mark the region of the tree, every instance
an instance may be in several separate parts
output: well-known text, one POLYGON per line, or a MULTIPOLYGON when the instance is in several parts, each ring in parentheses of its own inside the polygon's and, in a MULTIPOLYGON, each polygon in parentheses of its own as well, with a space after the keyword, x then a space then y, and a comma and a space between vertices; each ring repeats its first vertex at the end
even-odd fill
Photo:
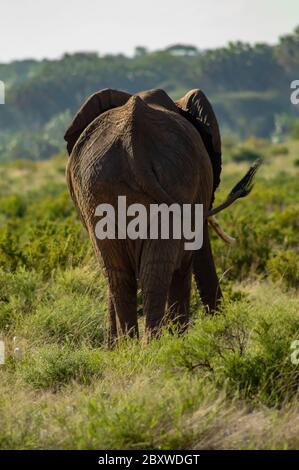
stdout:
POLYGON ((135 49, 135 57, 141 57, 146 55, 147 53, 148 55, 148 49, 146 47, 142 46, 137 46, 135 49))
POLYGON ((198 54, 199 52, 197 48, 195 46, 182 44, 177 44, 170 46, 165 49, 168 52, 174 55, 182 55, 193 56, 198 54))
POLYGON ((276 54, 278 61, 290 74, 299 72, 299 26, 297 26, 292 34, 283 36, 281 37, 278 45, 276 48, 276 54))

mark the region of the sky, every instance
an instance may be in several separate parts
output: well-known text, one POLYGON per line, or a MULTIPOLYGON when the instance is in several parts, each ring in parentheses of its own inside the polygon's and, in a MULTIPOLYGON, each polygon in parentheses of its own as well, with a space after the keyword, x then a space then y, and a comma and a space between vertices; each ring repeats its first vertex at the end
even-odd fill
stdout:
POLYGON ((279 36, 291 32, 299 23, 299 0, 122 0, 0 0, 0 62, 8 62, 15 59, 34 58, 57 58, 68 52, 95 51, 101 54, 118 53, 133 54, 135 46, 146 46, 150 50, 158 49, 177 43, 192 44, 201 49, 212 48, 226 45, 228 41, 240 40, 252 43, 259 42, 275 43, 279 36))

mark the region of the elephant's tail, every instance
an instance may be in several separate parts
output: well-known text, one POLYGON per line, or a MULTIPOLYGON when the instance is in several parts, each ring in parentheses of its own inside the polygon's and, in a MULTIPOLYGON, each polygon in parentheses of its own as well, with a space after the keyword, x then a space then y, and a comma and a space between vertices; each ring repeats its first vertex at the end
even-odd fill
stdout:
POLYGON ((256 173, 258 169, 262 163, 262 159, 260 159, 253 163, 243 178, 236 184, 227 197, 227 199, 221 204, 207 213, 207 218, 211 217, 215 215, 231 205, 235 201, 240 198, 246 197, 251 191, 254 185, 253 181, 256 173))
POLYGON ((215 216, 210 216, 212 217, 208 217, 208 221, 211 226, 222 240, 228 244, 233 245, 236 243, 236 239, 232 237, 225 232, 217 221, 215 216))

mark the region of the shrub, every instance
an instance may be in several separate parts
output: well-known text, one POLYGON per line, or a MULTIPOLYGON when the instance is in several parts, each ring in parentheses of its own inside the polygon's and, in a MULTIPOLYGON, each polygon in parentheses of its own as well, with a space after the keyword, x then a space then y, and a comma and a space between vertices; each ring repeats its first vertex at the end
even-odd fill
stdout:
POLYGON ((232 154, 232 159, 236 162, 238 163, 247 162, 251 163, 257 160, 262 158, 262 154, 259 152, 248 147, 240 147, 239 149, 235 150, 232 154))
POLYGON ((270 151, 271 155, 275 156, 282 155, 287 155, 289 154, 289 150, 287 146, 281 145, 275 145, 270 148, 270 151))
POLYGON ((294 121, 292 126, 291 135, 293 139, 299 139, 299 120, 295 120, 297 121, 294 121))
POLYGON ((83 349, 77 350, 73 350, 67 347, 60 348, 53 345, 35 351, 33 355, 23 360, 19 365, 16 372, 28 383, 34 388, 43 389, 49 389, 56 391, 62 387, 73 381, 83 384, 89 384, 93 378, 99 378, 101 375, 101 368, 100 353, 96 351, 90 351, 83 349))
POLYGON ((299 252, 297 255, 291 250, 281 250, 272 256, 268 261, 266 267, 270 277, 275 281, 279 280, 279 281, 283 280, 288 287, 299 288, 299 252))
POLYGON ((64 191, 57 192, 59 188, 49 186, 45 195, 38 192, 30 193, 25 198, 18 195, 11 195, 1 198, 0 205, 0 214, 5 221, 0 229, 0 266, 7 270, 14 271, 21 266, 43 272, 44 276, 49 276, 55 269, 78 265, 85 258, 91 255, 92 251, 90 243, 85 234, 81 223, 77 218, 68 194, 64 191))
POLYGON ((38 291, 42 283, 42 275, 32 270, 30 271, 21 268, 14 273, 6 272, 0 269, 0 329, 6 330, 9 328, 15 329, 22 321, 27 316, 34 311, 39 300, 38 291))
POLYGON ((89 344, 95 347, 99 347, 103 342, 105 326, 104 315, 106 305, 102 301, 102 305, 95 299, 88 295, 78 295, 70 293, 63 293, 61 290, 50 287, 48 293, 48 300, 37 307, 35 312, 24 320, 22 326, 22 333, 34 343, 34 338, 43 339, 44 342, 49 342, 63 344, 74 344, 78 345, 84 343, 89 344), (54 294, 57 293, 57 298, 54 294))

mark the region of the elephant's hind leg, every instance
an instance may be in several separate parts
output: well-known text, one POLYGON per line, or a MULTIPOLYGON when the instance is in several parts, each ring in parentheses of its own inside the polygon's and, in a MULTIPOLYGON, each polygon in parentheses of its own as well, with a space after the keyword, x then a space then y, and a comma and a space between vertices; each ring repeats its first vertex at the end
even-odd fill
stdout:
POLYGON ((117 338, 117 330, 116 313, 113 301, 113 297, 110 289, 109 287, 108 302, 108 345, 109 349, 113 348, 116 342, 117 338))
POLYGON ((187 264, 178 270, 174 271, 169 291, 168 299, 167 320, 179 326, 181 332, 185 331, 189 321, 190 295, 191 287, 192 267, 191 258, 187 264))
POLYGON ((200 293, 201 299, 207 313, 213 314, 220 306, 222 294, 217 274, 212 252, 207 223, 204 225, 203 240, 203 244, 202 248, 196 251, 194 255, 193 266, 194 273, 197 286, 200 293))
POLYGON ((140 270, 140 278, 143 297, 143 308, 145 316, 145 327, 147 336, 156 336, 160 331, 165 318, 165 309, 169 288, 174 270, 174 260, 175 256, 167 248, 153 242, 148 242, 147 246, 142 255, 142 260, 140 270))
MULTIPOLYGON (((122 336, 127 335, 131 337, 138 336, 137 305, 137 284, 134 273, 128 271, 110 270, 108 268, 108 276, 111 295, 114 308, 119 322, 120 332, 122 336)), ((115 330, 115 325, 111 322, 112 331, 115 330)), ((110 310, 109 314, 114 313, 110 310)))
POLYGON ((118 331, 122 336, 127 335, 132 337, 138 334, 137 307, 137 283, 135 273, 130 263, 125 244, 123 240, 106 240, 101 241, 99 248, 108 278, 109 288, 109 342, 115 343, 118 331), (117 326, 117 319, 118 321, 118 329, 117 326))

